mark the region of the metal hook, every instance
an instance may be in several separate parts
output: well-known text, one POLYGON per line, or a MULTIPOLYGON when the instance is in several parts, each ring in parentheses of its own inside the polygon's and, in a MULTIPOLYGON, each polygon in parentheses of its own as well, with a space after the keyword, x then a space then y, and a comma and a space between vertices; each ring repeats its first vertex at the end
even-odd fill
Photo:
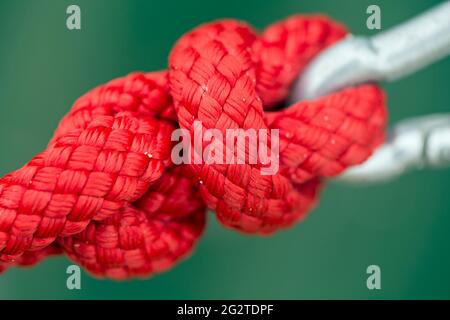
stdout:
POLYGON ((450 1, 446 1, 424 13, 394 28, 371 37, 350 36, 326 50, 311 62, 294 86, 289 101, 293 103, 302 100, 315 98, 346 87, 367 82, 377 82, 387 80, 391 81, 399 79, 416 71, 450 54, 450 1))
POLYGON ((376 151, 374 155, 361 165, 349 168, 338 180, 351 183, 371 183, 384 182, 397 177, 409 170, 424 168, 437 168, 450 166, 450 114, 436 114, 406 120, 399 123, 391 130, 388 140, 376 151))

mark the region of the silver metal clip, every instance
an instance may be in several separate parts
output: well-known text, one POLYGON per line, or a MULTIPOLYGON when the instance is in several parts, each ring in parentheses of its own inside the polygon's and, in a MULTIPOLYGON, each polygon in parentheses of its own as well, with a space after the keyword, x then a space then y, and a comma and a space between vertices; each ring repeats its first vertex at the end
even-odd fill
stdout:
MULTIPOLYGON (((290 97, 290 104, 300 100, 312 99, 346 87, 364 83, 397 80, 450 55, 450 1, 446 1, 424 13, 394 28, 371 37, 350 36, 321 53, 307 68, 295 84, 290 97)), ((376 151, 370 159, 361 165, 349 169, 338 179, 345 182, 368 183, 384 181, 395 177, 408 170, 415 168, 450 166, 450 114, 427 116, 404 121, 393 128, 386 143, 376 151)))
POLYGON ((386 80, 390 81, 399 79, 416 71, 450 54, 450 1, 446 1, 424 13, 394 28, 371 37, 350 36, 326 50, 311 62, 294 86, 290 99, 291 103, 301 100, 316 98, 346 87, 367 82, 377 82, 386 80))

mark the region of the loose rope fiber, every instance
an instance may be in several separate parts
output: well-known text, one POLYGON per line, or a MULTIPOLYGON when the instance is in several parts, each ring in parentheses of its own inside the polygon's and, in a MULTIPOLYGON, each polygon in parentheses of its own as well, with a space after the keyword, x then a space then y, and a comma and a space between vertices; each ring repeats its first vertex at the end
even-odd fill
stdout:
POLYGON ((316 202, 323 179, 337 175, 350 166, 363 162, 383 140, 386 120, 385 96, 377 86, 369 84, 349 88, 314 101, 302 101, 286 108, 279 107, 286 98, 292 83, 317 53, 346 36, 346 28, 326 17, 297 15, 273 25, 260 35, 244 22, 225 20, 200 26, 182 37, 171 52, 168 71, 149 73, 134 73, 96 88, 76 101, 70 112, 64 117, 47 149, 23 167, 0 179, 0 270, 12 265, 32 265, 46 256, 64 252, 74 261, 96 276, 123 279, 135 276, 144 277, 166 270, 191 252, 204 229, 206 208, 214 210, 219 221, 227 227, 251 234, 269 234, 301 220, 316 202), (273 175, 263 175, 260 169, 267 164, 213 164, 209 163, 173 165, 170 154, 175 142, 170 141, 173 130, 181 127, 193 133, 194 121, 200 121, 203 129, 278 129, 280 137, 279 172, 273 175))

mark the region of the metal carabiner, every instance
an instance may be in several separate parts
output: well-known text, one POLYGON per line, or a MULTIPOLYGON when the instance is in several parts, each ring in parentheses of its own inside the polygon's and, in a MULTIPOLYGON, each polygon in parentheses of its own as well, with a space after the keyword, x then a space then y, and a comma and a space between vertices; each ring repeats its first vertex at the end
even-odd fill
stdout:
POLYGON ((358 166, 352 167, 345 171, 337 180, 352 183, 370 183, 383 182, 397 177, 409 170, 425 168, 438 168, 450 166, 450 113, 446 114, 436 114, 404 120, 396 125, 390 132, 387 141, 365 162, 358 166))
MULTIPOLYGON (((367 82, 376 82, 397 80, 450 55, 450 1, 446 1, 422 14, 389 30, 380 33, 372 37, 349 36, 326 50, 313 60, 294 85, 289 101, 291 103, 301 100, 316 98, 346 87, 367 82)), ((425 116, 402 122, 392 129, 385 144, 377 150, 373 156, 363 164, 348 169, 339 179, 347 182, 368 183, 382 181, 396 177, 408 169, 420 167, 437 167, 450 165, 450 114, 425 116)))
POLYGON ((378 82, 386 80, 390 81, 399 79, 416 71, 450 54, 450 1, 446 1, 424 13, 387 31, 382 32, 372 37, 355 36, 351 35, 326 50, 311 62, 294 86, 289 99, 291 103, 301 100, 316 98, 346 87, 367 82, 378 82))

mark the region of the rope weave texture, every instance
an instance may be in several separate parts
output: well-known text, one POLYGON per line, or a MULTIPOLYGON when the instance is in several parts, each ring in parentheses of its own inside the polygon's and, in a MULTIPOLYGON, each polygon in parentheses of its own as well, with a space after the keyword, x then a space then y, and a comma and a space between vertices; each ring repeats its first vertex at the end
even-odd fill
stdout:
POLYGON ((233 20, 225 20, 203 25, 186 34, 177 42, 170 55, 168 72, 134 73, 96 88, 77 100, 68 114, 63 118, 46 150, 34 158, 22 168, 0 179, 0 271, 12 265, 32 265, 49 255, 64 253, 95 276, 122 279, 136 276, 145 277, 166 270, 190 253, 204 230, 206 209, 212 209, 223 225, 249 234, 269 234, 300 221, 315 204, 324 179, 337 175, 350 166, 363 162, 384 139, 386 113, 384 93, 375 85, 369 84, 348 88, 317 100, 300 102, 285 108, 279 107, 286 98, 292 83, 308 62, 320 51, 344 37, 347 33, 344 27, 326 17, 297 15, 272 25, 259 35, 248 24, 233 20), (200 121, 203 129, 279 129, 279 171, 273 175, 262 175, 260 169, 266 164, 192 164, 174 165, 171 160, 173 129, 183 128, 193 133, 195 121, 200 121))

